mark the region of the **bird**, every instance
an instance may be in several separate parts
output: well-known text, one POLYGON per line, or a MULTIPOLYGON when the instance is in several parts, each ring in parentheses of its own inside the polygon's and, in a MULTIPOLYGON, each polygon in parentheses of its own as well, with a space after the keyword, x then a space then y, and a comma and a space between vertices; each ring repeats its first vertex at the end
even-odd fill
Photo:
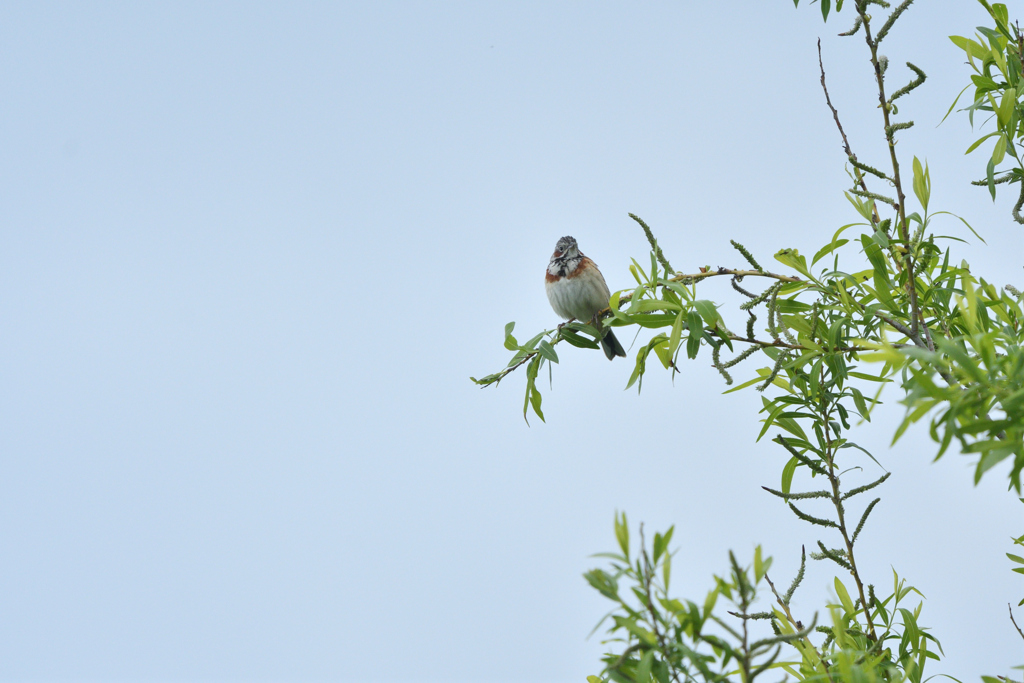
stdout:
POLYGON ((610 290, 596 263, 582 253, 573 237, 565 236, 558 240, 546 270, 545 285, 549 301, 556 314, 565 319, 575 319, 581 322, 592 322, 602 335, 601 345, 607 358, 612 361, 616 356, 625 357, 626 353, 610 328, 603 328, 596 314, 609 306, 610 290))

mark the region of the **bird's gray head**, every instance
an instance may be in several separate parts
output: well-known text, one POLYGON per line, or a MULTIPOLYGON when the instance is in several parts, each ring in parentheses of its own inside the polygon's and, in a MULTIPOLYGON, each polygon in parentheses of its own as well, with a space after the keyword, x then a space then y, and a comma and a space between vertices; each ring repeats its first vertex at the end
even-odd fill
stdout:
POLYGON ((555 249, 555 256, 565 258, 574 258, 580 253, 578 247, 576 240, 570 236, 564 236, 558 240, 555 249))

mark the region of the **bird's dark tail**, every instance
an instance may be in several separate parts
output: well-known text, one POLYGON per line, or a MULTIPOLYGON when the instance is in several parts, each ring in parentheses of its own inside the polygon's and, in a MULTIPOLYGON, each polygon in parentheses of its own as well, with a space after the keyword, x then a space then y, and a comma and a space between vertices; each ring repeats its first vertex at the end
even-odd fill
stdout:
POLYGON ((617 339, 611 329, 607 329, 601 343, 604 353, 609 360, 613 360, 615 356, 626 357, 626 352, 617 339))

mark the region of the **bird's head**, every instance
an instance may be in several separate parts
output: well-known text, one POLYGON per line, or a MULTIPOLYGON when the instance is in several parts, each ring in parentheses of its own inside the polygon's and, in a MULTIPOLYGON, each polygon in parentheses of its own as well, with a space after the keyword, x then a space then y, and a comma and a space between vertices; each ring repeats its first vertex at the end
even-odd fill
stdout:
POLYGON ((580 254, 576 240, 570 236, 561 237, 556 244, 554 255, 555 258, 574 258, 580 254))

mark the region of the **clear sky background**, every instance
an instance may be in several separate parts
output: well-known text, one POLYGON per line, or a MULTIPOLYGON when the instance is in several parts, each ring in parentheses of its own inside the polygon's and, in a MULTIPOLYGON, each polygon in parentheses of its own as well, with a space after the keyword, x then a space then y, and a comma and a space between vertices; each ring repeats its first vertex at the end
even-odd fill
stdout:
MULTIPOLYGON (((483 391, 468 381, 503 367, 502 327, 512 319, 525 336, 558 322, 545 299, 541 274, 558 236, 573 234, 616 289, 630 286, 629 258, 646 259, 647 243, 626 212, 650 222, 677 269, 743 265, 728 239, 744 242, 764 264, 783 246, 811 252, 856 215, 841 193, 848 186, 838 136, 820 91, 815 40, 821 35, 832 96, 860 159, 882 164, 882 139, 863 40, 834 37, 852 23, 849 11, 823 26, 818 9, 777 2, 546 3, 1 3, 0 26, 0 679, 13 680, 579 681, 600 669, 601 637, 585 638, 608 606, 580 577, 613 542, 612 514, 621 509, 653 531, 676 523, 675 590, 701 599, 732 549, 747 559, 758 542, 776 558, 772 573, 785 584, 819 535, 759 487, 776 483, 786 456, 772 443, 756 444, 758 395, 728 394, 704 353, 674 383, 655 370, 639 395, 624 388, 632 363, 565 347, 544 403, 548 424, 522 422, 522 375, 483 391)), ((943 643, 947 659, 929 669, 973 681, 1024 661, 1005 606, 1024 597, 1024 585, 1004 554, 1024 528, 1024 507, 1005 488, 1005 467, 972 486, 970 460, 953 454, 932 465, 935 449, 919 427, 889 450, 898 409, 854 433, 893 474, 861 540, 859 562, 874 584, 890 586, 892 567, 929 597, 921 619, 943 643)), ((1023 284, 1021 227, 1011 222, 1009 194, 994 203, 967 182, 984 174, 984 156, 962 156, 973 137, 963 114, 936 126, 969 73, 947 35, 969 33, 988 18, 967 0, 915 4, 886 43, 892 84, 909 81, 908 59, 931 76, 899 109, 918 124, 900 136, 902 159, 928 158, 934 206, 965 216, 989 242, 955 247, 990 282, 1023 284)), ((794 604, 808 616, 831 596, 831 567, 814 566, 794 604)), ((734 303, 725 282, 701 286, 706 297, 734 303)), ((947 219, 936 230, 970 238, 958 221, 947 219)), ((865 479, 881 472, 865 458, 865 479)))

